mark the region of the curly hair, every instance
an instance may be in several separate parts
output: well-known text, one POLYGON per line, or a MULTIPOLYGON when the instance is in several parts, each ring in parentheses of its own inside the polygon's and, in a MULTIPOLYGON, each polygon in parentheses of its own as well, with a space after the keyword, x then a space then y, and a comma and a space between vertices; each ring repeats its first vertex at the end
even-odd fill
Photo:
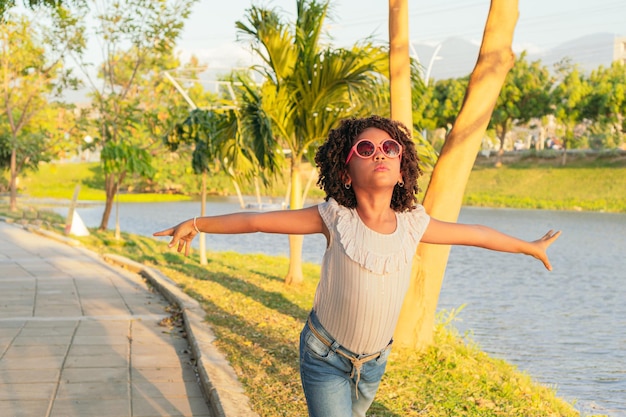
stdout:
POLYGON ((404 124, 381 116, 374 115, 363 118, 350 118, 342 120, 337 128, 331 130, 326 141, 319 148, 315 157, 315 162, 319 170, 318 186, 326 193, 325 200, 334 199, 340 204, 349 208, 356 208, 357 203, 355 194, 353 189, 345 189, 343 182, 343 178, 347 171, 346 159, 357 136, 368 128, 377 128, 383 130, 402 145, 403 149, 400 168, 404 183, 403 187, 395 185, 390 206, 396 212, 412 210, 415 206, 419 189, 417 181, 422 172, 414 143, 410 132, 404 124))

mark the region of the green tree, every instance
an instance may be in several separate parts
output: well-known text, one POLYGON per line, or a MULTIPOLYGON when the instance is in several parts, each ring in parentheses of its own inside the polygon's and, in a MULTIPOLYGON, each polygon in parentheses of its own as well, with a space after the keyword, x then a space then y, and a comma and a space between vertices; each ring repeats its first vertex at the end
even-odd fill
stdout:
POLYGON ((413 134, 416 139, 417 150, 420 157, 420 161, 423 169, 430 171, 434 166, 438 157, 437 152, 433 145, 428 139, 428 130, 432 131, 436 129, 435 121, 430 117, 427 111, 431 105, 434 90, 432 85, 426 85, 422 78, 420 65, 416 60, 411 60, 410 74, 411 80, 411 96, 412 118, 413 130, 421 133, 413 134))
POLYGON ((10 176, 8 186, 10 193, 10 211, 17 211, 17 191, 16 180, 17 176, 14 173, 20 174, 28 170, 36 171, 40 162, 46 162, 50 160, 50 156, 46 151, 46 145, 44 135, 40 132, 31 132, 27 129, 23 129, 17 142, 8 134, 4 132, 0 133, 0 169, 10 171, 10 176))
POLYGON ((415 128, 419 130, 427 129, 432 130, 436 128, 434 120, 429 117, 428 110, 433 99, 434 89, 432 84, 425 84, 421 77, 421 72, 420 65, 416 60, 411 60, 411 80, 412 122, 415 128))
POLYGON ((466 92, 469 76, 456 79, 439 80, 433 85, 432 100, 426 108, 425 118, 432 120, 433 123, 432 128, 445 128, 448 132, 453 124, 461 108, 466 92))
MULTIPOLYGON (((97 81, 90 72, 90 64, 81 59, 77 61, 89 84, 92 103, 92 121, 96 124, 100 143, 103 148, 102 159, 105 175, 105 206, 99 230, 107 229, 114 200, 124 179, 128 174, 148 175, 153 171, 146 168, 150 163, 151 154, 144 151, 162 137, 169 126, 153 123, 162 120, 157 109, 149 104, 155 101, 154 93, 160 89, 156 86, 168 83, 164 78, 162 72, 178 65, 174 57, 175 41, 180 35, 194 0, 92 0, 87 2, 90 7, 83 8, 83 19, 87 18, 89 11, 94 9, 95 35, 101 48, 103 60, 99 67, 97 81), (108 158, 120 158, 113 162, 108 158)), ((174 87, 168 84, 168 89, 174 98, 174 87)))
MULTIPOLYGON (((137 174, 143 176, 148 176, 152 174, 154 170, 151 164, 151 157, 147 150, 133 145, 126 141, 106 141, 102 147, 101 156, 103 163, 103 170, 106 178, 111 180, 118 187, 124 180, 127 175, 137 174)), ((116 222, 115 235, 116 239, 120 239, 119 216, 116 216, 116 222)))
MULTIPOLYGON (((206 212, 206 191, 207 179, 212 162, 220 159, 217 151, 220 134, 231 125, 224 115, 213 111, 194 108, 183 122, 179 123, 166 137, 166 142, 170 151, 176 151, 181 146, 191 146, 193 150, 191 156, 191 165, 194 173, 201 176, 201 206, 200 215, 204 216, 206 212)), ((199 238, 200 242, 200 262, 203 266, 207 264, 205 245, 205 237, 202 233, 199 238)))
POLYGON ((435 150, 439 150, 443 144, 443 139, 433 133, 438 129, 445 129, 446 134, 449 132, 454 122, 463 103, 468 81, 468 77, 462 77, 464 78, 439 80, 426 86, 423 95, 423 97, 414 92, 413 97, 413 102, 418 102, 418 105, 414 104, 414 109, 421 111, 421 115, 418 120, 414 115, 414 121, 421 120, 421 128, 432 133, 428 142, 435 150))
POLYGON ((263 106, 262 90, 258 86, 248 75, 240 73, 236 75, 237 82, 233 82, 234 101, 239 104, 230 110, 231 129, 222 131, 227 135, 222 134, 220 140, 220 152, 222 164, 228 173, 237 181, 241 180, 248 181, 260 179, 268 186, 282 170, 285 160, 285 156, 281 147, 276 141, 272 130, 271 121, 263 106))
POLYGON ((0 27, 0 136, 2 140, 3 154, 8 155, 10 198, 10 210, 17 211, 17 179, 22 169, 27 167, 36 168, 36 162, 48 159, 44 154, 46 146, 45 118, 50 98, 58 96, 64 88, 77 84, 69 70, 63 66, 63 57, 71 50, 80 52, 83 45, 82 32, 74 25, 75 19, 63 9, 50 16, 54 24, 49 28, 36 25, 24 16, 9 15, 0 27), (59 31, 64 33, 64 42, 60 40, 59 31))
POLYGON ((543 116, 547 113, 550 105, 550 93, 553 81, 547 68, 538 61, 529 63, 526 59, 526 52, 524 51, 515 62, 514 66, 507 76, 506 80, 497 101, 490 124, 494 127, 500 143, 496 166, 501 166, 506 136, 514 126, 528 122, 531 118, 543 116))
MULTIPOLYGON (((366 42, 349 49, 332 49, 322 41, 322 31, 329 7, 329 1, 297 0, 297 18, 293 26, 283 21, 275 9, 265 9, 254 6, 247 10, 247 22, 238 21, 236 25, 241 35, 250 40, 253 51, 264 64, 255 68, 263 80, 258 96, 261 100, 258 107, 271 121, 271 130, 277 144, 288 149, 290 153, 290 209, 303 208, 302 171, 303 160, 314 155, 314 150, 341 118, 381 110, 381 74, 387 73, 388 57, 384 50, 366 42)), ((301 262, 302 236, 290 236, 290 266, 285 280, 287 284, 295 284, 302 281, 301 262)))
POLYGON ((54 101, 49 103, 37 116, 36 120, 32 121, 34 125, 39 127, 44 137, 46 145, 46 153, 50 155, 53 160, 68 159, 74 156, 76 152, 89 145, 84 142, 84 135, 80 125, 81 111, 72 104, 54 101))
MULTIPOLYGON (((51 10, 58 10, 62 9, 63 3, 67 3, 60 0, 23 0, 22 3, 24 6, 34 10, 35 9, 40 7, 43 8, 47 8, 51 10)), ((4 23, 9 10, 17 5, 15 0, 0 0, 0 23, 4 23)))
POLYGON ((553 109, 558 122, 564 126, 562 160, 562 164, 566 164, 567 149, 571 148, 574 142, 575 138, 574 130, 577 124, 583 121, 584 108, 584 104, 590 92, 591 87, 577 67, 573 65, 568 61, 563 61, 557 65, 556 71, 560 80, 552 92, 553 109))
MULTIPOLYGON (((177 124, 165 138, 168 148, 173 151, 177 150, 182 146, 192 146, 191 163, 194 172, 202 176, 201 189, 201 216, 205 215, 206 207, 206 181, 212 165, 216 165, 230 176, 239 194, 238 182, 243 179, 247 181, 261 177, 266 184, 270 181, 266 172, 274 176, 284 161, 282 152, 276 152, 276 145, 269 126, 269 119, 258 106, 261 100, 254 82, 243 73, 235 72, 221 82, 228 86, 227 92, 219 96, 210 97, 205 108, 199 108, 187 91, 181 91, 192 109, 183 122, 177 124), (234 82, 235 77, 239 82, 234 82)), ((199 238, 201 263, 206 265, 205 237, 202 233, 199 238)), ((206 98, 206 94, 198 94, 206 98)))
POLYGON ((614 138, 610 143, 613 147, 621 146, 624 142, 624 134, 626 118, 626 65, 620 61, 615 61, 607 68, 601 66, 590 74, 588 81, 589 85, 589 92, 584 102, 583 116, 589 119, 595 120, 602 126, 608 126, 609 136, 614 138))
POLYGON ((208 108, 215 99, 215 95, 206 91, 199 79, 199 74, 206 69, 206 65, 200 65, 197 58, 193 55, 189 61, 180 66, 177 60, 172 58, 168 59, 153 68, 150 72, 157 74, 161 73, 162 77, 151 78, 149 83, 142 83, 144 91, 143 119, 147 129, 152 137, 165 138, 165 147, 159 141, 155 142, 152 153, 155 158, 155 174, 149 178, 139 178, 139 182, 134 183, 144 189, 165 192, 184 189, 181 182, 189 181, 175 173, 172 163, 181 157, 183 159, 192 154, 192 150, 186 145, 181 146, 168 144, 168 140, 176 140, 170 135, 176 135, 182 121, 190 116, 190 112, 200 108, 208 108), (177 150, 173 153, 172 146, 177 150))

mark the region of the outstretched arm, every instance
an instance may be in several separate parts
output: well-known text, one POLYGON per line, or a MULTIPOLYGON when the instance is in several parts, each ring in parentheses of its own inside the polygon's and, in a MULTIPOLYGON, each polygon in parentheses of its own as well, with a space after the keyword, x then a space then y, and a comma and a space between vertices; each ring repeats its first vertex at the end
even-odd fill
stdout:
POLYGON ((520 253, 532 256, 541 261, 548 270, 553 270, 547 255, 547 249, 559 236, 562 232, 550 230, 545 235, 538 239, 533 241, 527 241, 508 235, 489 227, 481 225, 473 225, 445 222, 431 218, 429 225, 422 239, 424 243, 451 245, 457 245, 474 246, 497 251, 515 253, 520 253))
MULTIPOLYGON (((302 234, 325 233, 323 222, 316 205, 305 209, 293 210, 286 210, 263 212, 251 212, 235 213, 217 216, 197 217, 196 224, 198 230, 205 233, 222 234, 235 234, 261 232, 287 234, 302 234)), ((191 242, 198 232, 195 227, 193 219, 189 219, 173 227, 154 233, 153 236, 172 236, 169 247, 178 246, 177 252, 185 251, 185 255, 188 255, 191 242)))

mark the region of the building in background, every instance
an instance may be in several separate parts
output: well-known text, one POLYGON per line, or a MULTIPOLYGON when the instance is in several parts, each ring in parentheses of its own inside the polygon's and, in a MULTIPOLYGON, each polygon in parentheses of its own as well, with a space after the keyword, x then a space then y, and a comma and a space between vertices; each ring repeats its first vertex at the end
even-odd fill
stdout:
POLYGON ((626 65, 626 36, 624 37, 616 37, 614 41, 614 45, 613 60, 616 61, 620 61, 626 65))

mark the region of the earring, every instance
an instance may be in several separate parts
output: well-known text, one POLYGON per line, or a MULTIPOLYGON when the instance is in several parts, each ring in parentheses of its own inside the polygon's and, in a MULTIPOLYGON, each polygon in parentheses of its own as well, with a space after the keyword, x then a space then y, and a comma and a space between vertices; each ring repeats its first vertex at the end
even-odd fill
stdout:
POLYGON ((403 186, 404 188, 404 181, 399 181, 397 184, 398 186, 402 188, 403 186))
POLYGON ((349 190, 351 187, 351 183, 345 183, 344 186, 346 190, 349 190))

